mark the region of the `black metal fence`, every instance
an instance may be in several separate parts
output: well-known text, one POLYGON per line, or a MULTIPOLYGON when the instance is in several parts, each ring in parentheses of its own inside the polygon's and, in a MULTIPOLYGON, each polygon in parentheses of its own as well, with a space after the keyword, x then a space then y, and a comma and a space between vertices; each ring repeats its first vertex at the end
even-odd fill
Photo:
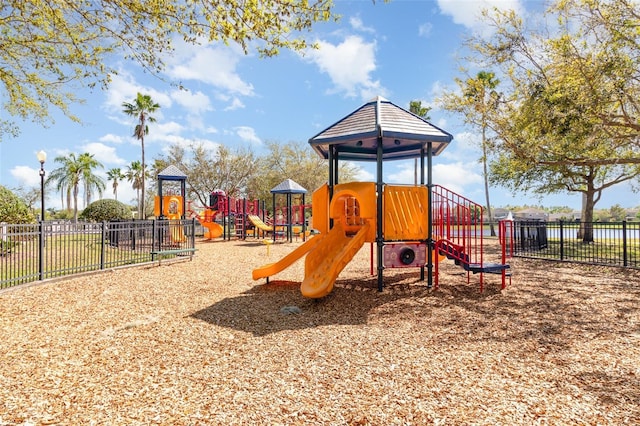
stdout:
POLYGON ((153 261, 159 259, 193 254, 195 243, 195 220, 142 220, 137 221, 92 223, 42 222, 35 224, 0 224, 0 289, 38 280, 73 274, 153 261))
POLYGON ((640 222, 571 222, 515 221, 512 250, 515 256, 613 266, 640 268, 640 222), (585 231, 593 236, 585 242, 584 237, 585 231))

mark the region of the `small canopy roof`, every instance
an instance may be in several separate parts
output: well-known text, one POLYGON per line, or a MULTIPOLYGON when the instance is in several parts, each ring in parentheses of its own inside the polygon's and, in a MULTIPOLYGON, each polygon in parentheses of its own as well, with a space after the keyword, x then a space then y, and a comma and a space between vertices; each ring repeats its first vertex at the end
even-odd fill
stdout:
POLYGON ((177 167, 173 165, 170 165, 160 172, 159 172, 157 176, 159 180, 173 180, 182 181, 187 179, 187 175, 184 173, 177 167))
POLYGON ((377 161, 377 151, 378 137, 382 137, 383 159, 396 159, 419 158, 422 150, 430 141, 432 145, 432 155, 437 155, 442 152, 453 138, 451 134, 435 126, 424 119, 378 96, 331 126, 309 139, 309 143, 318 154, 326 160, 329 155, 329 146, 338 145, 338 156, 339 160, 372 161, 377 161))
POLYGON ((290 179, 286 179, 286 180, 282 182, 278 185, 276 187, 272 188, 270 192, 274 194, 304 194, 308 191, 300 185, 294 181, 290 179))

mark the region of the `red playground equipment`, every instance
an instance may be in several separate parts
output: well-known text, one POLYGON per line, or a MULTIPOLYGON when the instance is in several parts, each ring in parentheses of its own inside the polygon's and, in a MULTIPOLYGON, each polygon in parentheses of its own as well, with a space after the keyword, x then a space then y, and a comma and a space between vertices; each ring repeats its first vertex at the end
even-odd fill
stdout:
POLYGON ((485 263, 482 215, 482 206, 432 183, 432 156, 441 153, 452 140, 452 136, 418 116, 378 97, 309 140, 314 150, 329 163, 329 182, 313 192, 312 213, 313 228, 320 232, 279 261, 253 270, 253 279, 267 278, 281 271, 305 255, 305 276, 301 286, 302 295, 312 298, 321 298, 330 293, 339 274, 366 242, 375 243, 378 291, 384 288, 383 272, 386 268, 420 268, 420 279, 424 280, 426 267, 429 288, 438 287, 438 262, 450 259, 467 271, 468 282, 470 274, 480 274, 480 291, 484 288, 484 273, 501 274, 502 288, 506 287, 506 278, 511 276, 510 267, 506 262, 507 246, 513 240, 509 223, 501 223, 502 263, 485 263), (420 158, 420 185, 390 185, 383 182, 383 161, 388 160, 410 159, 420 158), (360 182, 338 183, 338 160, 376 162, 376 182, 360 182), (425 159, 428 180, 425 184, 425 159))
POLYGON ((231 240, 232 238, 245 239, 248 235, 259 236, 261 231, 263 236, 267 233, 266 225, 262 222, 262 226, 256 226, 255 223, 263 220, 265 212, 264 203, 258 200, 251 200, 228 197, 224 191, 213 191, 209 196, 209 205, 204 207, 201 212, 196 211, 192 206, 192 202, 188 202, 187 213, 192 217, 198 220, 205 229, 205 238, 210 240, 216 238, 223 237, 224 240, 231 240))

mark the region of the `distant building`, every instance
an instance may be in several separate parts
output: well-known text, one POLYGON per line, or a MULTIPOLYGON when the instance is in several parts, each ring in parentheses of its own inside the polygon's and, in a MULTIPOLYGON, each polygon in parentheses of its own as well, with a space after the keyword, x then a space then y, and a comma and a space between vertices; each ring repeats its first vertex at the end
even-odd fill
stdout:
POLYGON ((520 210, 513 213, 513 217, 515 221, 522 220, 548 221, 548 214, 544 211, 540 209, 532 208, 520 210))

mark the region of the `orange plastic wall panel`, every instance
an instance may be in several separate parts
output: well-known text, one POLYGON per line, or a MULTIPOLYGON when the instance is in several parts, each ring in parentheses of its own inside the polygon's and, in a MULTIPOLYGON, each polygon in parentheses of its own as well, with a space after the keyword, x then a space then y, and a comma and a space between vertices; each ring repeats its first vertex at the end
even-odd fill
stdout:
POLYGON ((383 235, 385 241, 399 241, 422 240, 428 238, 428 192, 426 187, 422 186, 396 185, 385 185, 383 193, 383 235))
POLYGON ((334 187, 334 193, 331 201, 330 210, 330 217, 335 221, 339 221, 344 225, 345 231, 351 234, 356 233, 366 221, 370 223, 370 227, 365 236, 365 242, 371 242, 375 241, 376 227, 376 186, 374 182, 351 182, 349 183, 339 184, 334 187))
POLYGON ((322 234, 326 234, 329 229, 329 221, 328 186, 326 183, 315 190, 312 196, 312 222, 313 228, 322 234))

